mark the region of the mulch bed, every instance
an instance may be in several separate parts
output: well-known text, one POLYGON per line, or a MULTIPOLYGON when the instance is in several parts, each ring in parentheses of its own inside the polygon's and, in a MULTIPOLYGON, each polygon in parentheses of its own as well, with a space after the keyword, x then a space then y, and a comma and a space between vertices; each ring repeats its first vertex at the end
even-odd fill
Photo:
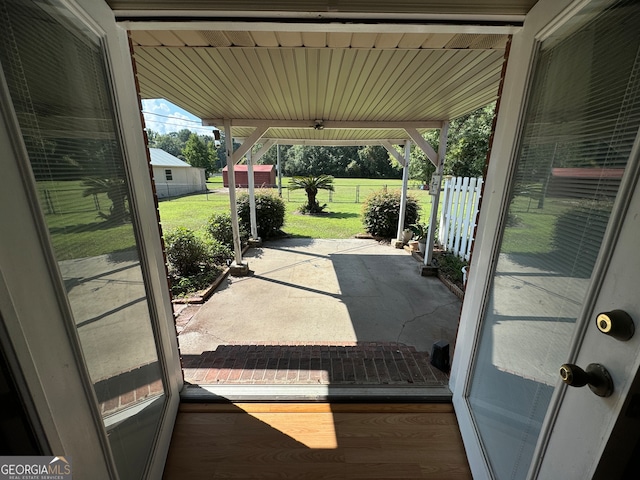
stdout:
MULTIPOLYGON (((438 272, 437 276, 444 285, 454 294, 462 301, 464 298, 465 292, 463 286, 453 281, 439 271, 438 272)), ((409 252, 415 259, 421 263, 424 262, 424 256, 422 253, 415 251, 411 251, 408 246, 405 246, 405 250, 409 252)), ((434 257, 437 261, 438 254, 445 251, 439 250, 434 250, 434 257)))

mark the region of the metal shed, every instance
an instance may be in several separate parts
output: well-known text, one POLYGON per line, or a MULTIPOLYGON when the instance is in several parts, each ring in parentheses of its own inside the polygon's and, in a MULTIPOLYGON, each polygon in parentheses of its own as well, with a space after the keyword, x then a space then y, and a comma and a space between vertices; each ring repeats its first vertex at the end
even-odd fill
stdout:
POLYGON ((193 167, 189 164, 161 149, 155 148, 149 148, 154 184, 158 198, 163 198, 184 195, 191 193, 201 192, 206 190, 206 174, 203 168, 193 167))
MULTIPOLYGON (((254 184, 259 187, 276 187, 276 170, 274 165, 255 165, 253 168, 253 172, 254 184)), ((249 186, 248 173, 249 169, 248 165, 237 165, 234 170, 235 176, 235 185, 241 188, 249 186)), ((224 188, 229 186, 228 167, 224 167, 222 172, 224 188)))

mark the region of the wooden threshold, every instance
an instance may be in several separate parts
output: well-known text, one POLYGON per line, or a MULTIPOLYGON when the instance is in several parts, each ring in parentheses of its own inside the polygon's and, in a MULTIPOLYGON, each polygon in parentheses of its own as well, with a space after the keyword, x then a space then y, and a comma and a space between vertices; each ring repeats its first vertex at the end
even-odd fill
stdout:
POLYGON ((341 403, 337 404, 321 403, 229 403, 225 404, 219 403, 208 404, 188 403, 182 403, 179 408, 179 412, 190 413, 449 413, 454 414, 453 404, 447 403, 429 403, 421 404, 407 403, 349 404, 341 403))
POLYGON ((181 404, 165 469, 164 479, 259 479, 263 478, 334 479, 472 479, 452 404, 374 403, 257 403, 181 404))
POLYGON ((225 403, 252 402, 266 403, 271 402, 322 402, 334 404, 341 402, 370 403, 450 403, 452 395, 447 386, 405 386, 383 385, 239 385, 203 385, 186 385, 181 392, 181 401, 186 402, 221 402, 225 403))

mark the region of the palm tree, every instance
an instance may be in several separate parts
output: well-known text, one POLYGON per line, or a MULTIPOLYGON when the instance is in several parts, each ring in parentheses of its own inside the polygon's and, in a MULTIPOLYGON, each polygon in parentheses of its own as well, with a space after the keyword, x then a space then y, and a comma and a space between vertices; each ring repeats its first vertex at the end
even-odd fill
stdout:
POLYGON ((322 174, 318 176, 313 175, 301 177, 294 177, 289 181, 288 188, 291 190, 305 190, 307 197, 307 204, 302 207, 301 211, 312 213, 321 213, 325 206, 320 206, 317 201, 316 197, 319 190, 325 190, 334 191, 334 184, 333 186, 334 177, 322 174))
POLYGON ((127 187, 123 178, 109 178, 85 177, 81 183, 85 188, 82 194, 83 197, 105 193, 112 203, 109 215, 99 212, 99 216, 114 223, 125 223, 129 218, 126 206, 127 194, 127 187))

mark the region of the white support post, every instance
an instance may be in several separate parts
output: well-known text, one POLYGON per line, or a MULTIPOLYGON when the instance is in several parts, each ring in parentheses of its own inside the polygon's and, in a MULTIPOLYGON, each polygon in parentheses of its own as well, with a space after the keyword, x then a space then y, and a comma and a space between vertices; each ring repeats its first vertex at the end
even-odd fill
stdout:
POLYGON ((424 265, 431 266, 432 264, 435 230, 437 224, 439 201, 442 177, 443 169, 446 153, 449 122, 443 122, 440 133, 438 154, 437 155, 437 162, 435 175, 437 175, 437 180, 433 185, 435 192, 429 191, 432 195, 432 204, 429 224, 428 229, 428 237, 424 259, 424 265))
POLYGON ((225 120, 224 123, 226 152, 228 172, 230 212, 232 227, 235 260, 231 267, 232 274, 248 274, 248 264, 242 262, 242 252, 237 211, 234 168, 235 164, 233 148, 233 140, 231 130, 231 120, 225 120), (246 273, 244 271, 246 268, 246 273))
POLYGON ((282 196, 282 181, 281 160, 281 153, 280 144, 278 144, 276 148, 277 148, 277 173, 278 193, 281 198, 282 196))
POLYGON ((249 192, 250 214, 251 241, 260 243, 257 228, 257 218, 255 200, 255 185, 252 156, 252 151, 250 148, 246 154, 248 173, 248 186, 249 192))
POLYGON ((407 194, 409 171, 410 155, 411 141, 407 140, 405 143, 404 160, 403 169, 402 188, 399 217, 398 222, 397 237, 395 245, 396 248, 402 248, 403 240, 403 231, 405 227, 405 219, 407 199, 407 194))

